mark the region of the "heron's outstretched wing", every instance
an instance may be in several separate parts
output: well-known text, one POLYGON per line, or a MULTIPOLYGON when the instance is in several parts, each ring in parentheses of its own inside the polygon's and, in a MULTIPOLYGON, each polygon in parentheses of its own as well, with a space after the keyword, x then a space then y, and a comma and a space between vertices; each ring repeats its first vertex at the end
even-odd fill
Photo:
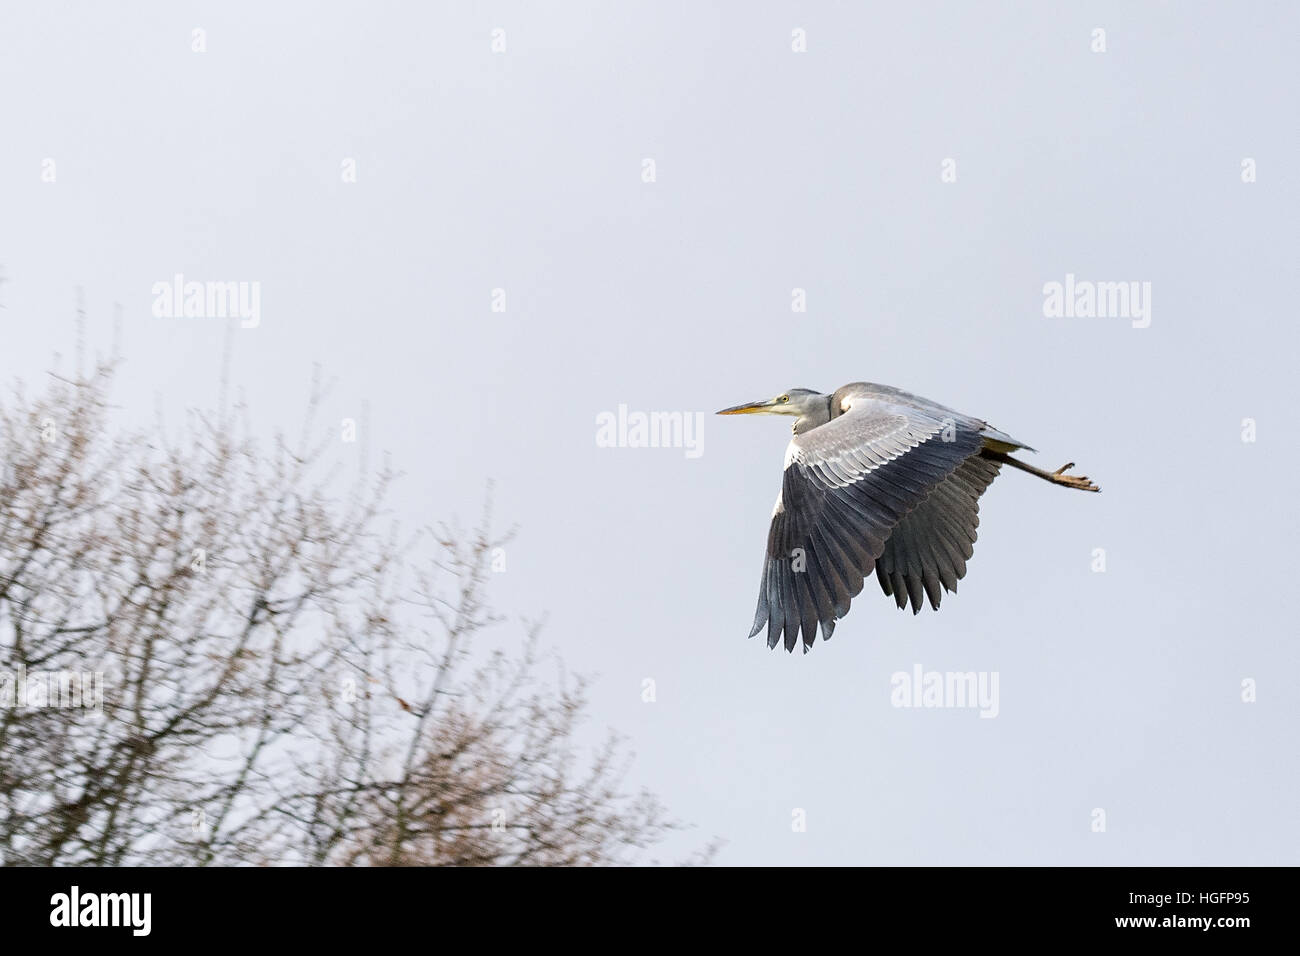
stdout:
POLYGON ((786 650, 793 650, 802 629, 805 652, 815 639, 818 625, 826 641, 886 549, 889 538, 897 525, 982 446, 979 421, 874 392, 871 386, 847 386, 832 397, 846 411, 827 423, 795 437, 788 450, 781 494, 774 509, 752 637, 766 625, 770 648, 783 638, 786 650))
POLYGON ((938 611, 943 590, 956 591, 957 583, 965 574, 967 561, 972 557, 978 522, 978 499, 996 477, 1000 467, 997 462, 976 455, 967 459, 948 477, 936 486, 925 499, 896 525, 875 568, 879 583, 885 594, 894 596, 899 609, 906 608, 910 599, 914 613, 919 613, 924 597, 928 597, 932 607, 938 611))

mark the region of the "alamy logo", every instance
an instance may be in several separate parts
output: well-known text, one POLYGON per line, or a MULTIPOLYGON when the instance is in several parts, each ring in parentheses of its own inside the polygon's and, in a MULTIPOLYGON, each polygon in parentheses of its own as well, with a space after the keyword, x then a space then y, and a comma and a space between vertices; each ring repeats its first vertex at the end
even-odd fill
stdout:
POLYGON ((1076 280, 1074 273, 1066 273, 1065 282, 1049 281, 1043 285, 1043 316, 1050 318, 1131 318, 1133 328, 1147 328, 1151 322, 1151 281, 1106 281, 1076 280))
POLYGON ((161 318, 240 318, 242 328, 256 328, 260 323, 260 281, 186 281, 183 274, 177 273, 170 282, 160 281, 153 284, 151 291, 154 297, 152 315, 161 318))
POLYGON ((995 718, 999 712, 999 672, 951 672, 925 671, 918 662, 911 672, 899 671, 891 675, 891 705, 896 708, 978 709, 980 718, 995 718))
POLYGON ((57 927, 132 927, 134 936, 149 936, 151 929, 151 893, 93 893, 81 894, 78 886, 73 885, 69 893, 58 893, 51 897, 50 925, 57 927))
POLYGON ((702 456, 702 435, 704 414, 700 412, 629 412, 627 405, 619 404, 617 412, 601 411, 596 417, 596 443, 598 447, 641 448, 683 448, 688 459, 702 456))
POLYGON ((48 671, 29 672, 21 664, 16 672, 0 671, 0 708, 31 709, 51 707, 56 708, 81 708, 102 712, 104 701, 104 672, 48 671))

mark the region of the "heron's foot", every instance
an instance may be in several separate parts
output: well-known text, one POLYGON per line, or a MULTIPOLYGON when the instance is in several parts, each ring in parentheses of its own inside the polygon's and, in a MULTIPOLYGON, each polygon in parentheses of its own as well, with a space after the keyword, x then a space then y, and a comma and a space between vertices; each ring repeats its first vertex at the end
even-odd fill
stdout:
POLYGON ((1099 492, 1100 488, 1092 483, 1086 476, 1076 476, 1063 474, 1074 466, 1074 462, 1070 462, 1062 466, 1048 476, 1051 481, 1064 486, 1088 491, 1099 492))

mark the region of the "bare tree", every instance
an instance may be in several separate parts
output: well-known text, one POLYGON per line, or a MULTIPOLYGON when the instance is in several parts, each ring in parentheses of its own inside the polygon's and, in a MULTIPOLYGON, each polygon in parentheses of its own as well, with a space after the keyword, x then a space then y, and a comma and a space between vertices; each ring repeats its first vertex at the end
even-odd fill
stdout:
POLYGON ((87 376, 52 377, 48 390, 31 400, 19 389, 0 409, 0 859, 9 864, 600 864, 636 862, 675 825, 649 793, 623 793, 627 756, 617 738, 590 749, 578 745, 586 685, 555 663, 555 678, 544 680, 537 624, 528 626, 518 649, 490 648, 485 636, 502 624, 487 605, 491 563, 509 538, 492 533, 489 512, 469 535, 447 529, 404 538, 382 512, 393 473, 386 468, 341 489, 316 420, 324 392, 314 384, 301 440, 292 446, 281 435, 264 454, 238 409, 191 415, 177 443, 158 433, 114 433, 106 397, 117 364, 109 361, 87 376), (68 687, 82 690, 81 707, 65 698, 68 687))

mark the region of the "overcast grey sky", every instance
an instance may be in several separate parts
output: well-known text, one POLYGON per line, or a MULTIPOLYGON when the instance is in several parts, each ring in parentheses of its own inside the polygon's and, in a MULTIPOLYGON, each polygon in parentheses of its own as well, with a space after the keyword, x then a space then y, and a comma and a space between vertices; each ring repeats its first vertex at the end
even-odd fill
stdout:
POLYGON ((1292 3, 899 4, 681 3, 39 4, 4 1, 0 43, 0 381, 38 380, 54 351, 72 351, 75 288, 84 287, 91 344, 106 350, 119 302, 127 366, 115 389, 124 425, 216 400, 222 342, 234 324, 233 374, 266 434, 299 420, 314 361, 340 382, 330 413, 369 417, 369 442, 405 472, 393 504, 410 526, 478 513, 486 481, 497 481, 497 515, 521 527, 494 595, 511 615, 549 613, 548 637, 573 669, 598 673, 592 715, 626 733, 638 756, 633 775, 699 828, 673 850, 715 834, 729 841, 719 863, 1252 864, 1300 863, 1296 614, 1297 109, 1300 15, 1292 3), (857 379, 898 385, 982 418, 1039 448, 1039 467, 1074 461, 1104 489, 1092 497, 1005 472, 982 499, 980 540, 959 594, 913 618, 869 584, 829 643, 792 657, 747 639, 789 422, 705 417, 699 457, 678 448, 598 448, 596 416, 616 410, 705 412, 801 386, 827 391, 857 379), (260 324, 153 316, 153 285, 175 276, 260 283, 260 324), (998 674, 999 714, 891 706, 891 674, 922 669, 998 674), (1150 283, 1150 326, 1125 318, 1045 317, 1044 284, 1075 280, 1150 283), (805 289, 807 312, 792 312, 792 289, 805 289))

